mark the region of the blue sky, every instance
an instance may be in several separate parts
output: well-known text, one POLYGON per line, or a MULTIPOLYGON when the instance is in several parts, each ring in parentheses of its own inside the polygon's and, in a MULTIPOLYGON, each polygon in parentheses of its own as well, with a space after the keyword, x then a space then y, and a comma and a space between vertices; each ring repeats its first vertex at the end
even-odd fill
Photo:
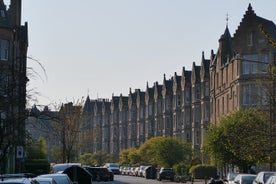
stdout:
POLYGON ((219 38, 224 31, 227 23, 226 18, 228 13, 228 26, 231 34, 234 34, 250 2, 257 15, 276 22, 275 6, 276 8, 276 0, 258 0, 253 1, 235 0, 213 0, 209 1, 199 0, 85 0, 78 1, 74 0, 23 0, 22 19, 22 24, 27 20, 29 31, 29 44, 28 55, 40 61, 46 70, 47 78, 40 66, 34 61, 28 59, 28 66, 34 69, 41 77, 31 77, 28 88, 40 93, 37 97, 40 105, 48 105, 52 103, 64 103, 83 98, 89 95, 91 99, 102 98, 111 99, 112 95, 118 96, 122 93, 126 97, 129 93, 129 88, 145 90, 146 82, 151 87, 155 81, 162 83, 163 75, 168 79, 176 72, 181 75, 182 66, 190 70, 193 62, 200 66, 201 53, 205 52, 205 58, 209 58, 212 48, 216 53, 219 38))

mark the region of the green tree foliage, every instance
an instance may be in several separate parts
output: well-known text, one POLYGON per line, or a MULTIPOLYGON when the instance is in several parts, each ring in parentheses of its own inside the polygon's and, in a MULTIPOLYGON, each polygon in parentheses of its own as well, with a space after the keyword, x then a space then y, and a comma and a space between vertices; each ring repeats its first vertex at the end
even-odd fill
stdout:
POLYGON ((201 179, 212 178, 210 177, 214 178, 217 178, 217 168, 214 166, 207 165, 203 165, 199 164, 199 165, 192 166, 189 171, 189 173, 191 173, 194 178, 201 179))
POLYGON ((27 148, 27 158, 30 159, 42 159, 40 158, 46 159, 47 153, 47 146, 45 138, 40 137, 37 141, 32 144, 30 144, 27 148))
POLYGON ((95 165, 93 158, 93 154, 89 153, 85 153, 85 154, 80 155, 79 160, 82 165, 87 165, 91 166, 95 165))
POLYGON ((98 166, 102 166, 106 163, 111 161, 111 155, 107 153, 103 152, 97 152, 93 154, 89 153, 87 153, 80 155, 80 158, 79 159, 82 165, 98 166))
POLYGON ((32 144, 29 144, 27 147, 27 155, 25 163, 25 168, 26 172, 32 173, 36 175, 42 174, 49 173, 50 169, 50 165, 47 160, 46 157, 47 157, 47 153, 46 140, 43 138, 39 138, 37 141, 32 144))
POLYGON ((123 150, 120 154, 120 165, 129 165, 133 166, 146 165, 154 165, 162 167, 171 167, 175 164, 182 163, 190 163, 191 153, 192 153, 190 144, 171 137, 155 137, 148 140, 142 145, 138 149, 134 148, 126 149, 128 150, 123 150))
POLYGON ((173 168, 174 172, 178 175, 187 175, 189 172, 190 164, 184 163, 186 162, 180 162, 182 163, 178 163, 173 166, 173 168))
POLYGON ((150 139, 143 144, 139 149, 141 159, 144 164, 157 165, 164 167, 171 167, 175 164, 190 159, 191 150, 191 146, 187 143, 171 137, 156 137, 151 139, 150 139))
POLYGON ((157 148, 158 142, 162 141, 163 137, 157 137, 147 140, 139 149, 139 153, 141 160, 141 164, 146 165, 156 165, 157 163, 157 148))
POLYGON ((129 164, 133 166, 136 166, 141 165, 139 163, 141 159, 141 157, 139 153, 139 150, 134 148, 131 148, 129 154, 129 159, 130 163, 129 164))
POLYGON ((212 125, 208 129, 204 145, 204 149, 217 164, 230 164, 237 165, 242 172, 247 172, 250 167, 256 163, 265 161, 266 157, 266 153, 268 146, 268 122, 263 113, 260 109, 240 109, 242 110, 235 111, 229 115, 226 116, 221 119, 218 126, 212 125))
POLYGON ((120 165, 129 166, 127 165, 131 166, 140 165, 141 159, 140 160, 140 155, 138 149, 134 148, 129 148, 131 149, 126 149, 121 151, 120 156, 120 161, 119 163, 120 165))

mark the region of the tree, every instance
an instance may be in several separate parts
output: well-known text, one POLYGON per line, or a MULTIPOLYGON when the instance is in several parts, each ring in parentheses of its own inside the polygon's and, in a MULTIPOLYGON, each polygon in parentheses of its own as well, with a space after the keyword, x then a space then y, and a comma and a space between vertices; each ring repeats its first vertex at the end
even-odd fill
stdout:
POLYGON ((140 157, 138 149, 134 148, 129 148, 131 149, 126 149, 121 151, 120 156, 120 165, 129 165, 133 166, 136 165, 140 165, 141 160, 140 157))
POLYGON ((102 152, 96 152, 98 153, 90 154, 92 153, 87 153, 80 155, 80 159, 79 159, 82 165, 88 165, 92 166, 96 165, 98 166, 102 166, 106 163, 110 162, 112 157, 111 156, 110 154, 102 152))
POLYGON ((139 149, 140 154, 142 161, 146 164, 157 165, 165 167, 171 167, 175 164, 185 160, 189 160, 191 157, 191 148, 190 144, 187 143, 171 137, 157 137, 150 139, 143 144, 139 149))
MULTIPOLYGON (((266 83, 266 90, 267 96, 269 100, 269 114, 270 118, 269 131, 270 129, 269 135, 269 139, 270 143, 268 155, 269 159, 269 165, 271 172, 273 164, 276 162, 276 135, 276 121, 275 123, 276 115, 276 66, 275 59, 274 59, 273 63, 268 65, 268 74, 269 74, 267 78, 268 83, 266 83)), ((260 30, 274 48, 276 48, 276 40, 268 32, 264 27, 264 26, 260 24, 259 27, 260 30)))
POLYGON ((139 165, 139 163, 141 160, 141 156, 139 154, 139 150, 135 148, 131 148, 129 153, 128 158, 130 162, 129 164, 132 165, 139 165))
POLYGON ((39 138, 38 140, 34 142, 35 143, 30 142, 27 147, 27 155, 26 160, 24 164, 25 166, 26 172, 32 173, 36 175, 47 173, 49 173, 50 169, 50 165, 48 161, 47 160, 47 155, 46 140, 43 138, 39 138))
POLYGON ((62 162, 65 163, 71 162, 77 160, 77 157, 79 149, 79 145, 80 125, 80 116, 82 108, 81 104, 80 103, 74 104, 71 102, 66 104, 62 104, 59 111, 55 113, 50 113, 47 115, 43 115, 49 117, 51 121, 50 123, 54 130, 61 144, 59 151, 60 154, 62 158, 62 162))
POLYGON ((230 164, 237 165, 242 172, 247 172, 250 168, 252 166, 257 163, 264 162, 266 158, 267 160, 266 153, 269 143, 267 138, 268 132, 268 120, 264 116, 263 112, 259 109, 240 109, 242 110, 235 111, 229 115, 226 116, 221 119, 218 126, 211 125, 207 131, 207 133, 204 145, 204 149, 209 155, 216 163, 223 164, 230 164))
POLYGON ((94 165, 101 166, 102 166, 106 163, 110 162, 112 157, 110 154, 103 152, 97 152, 93 154, 92 157, 94 161, 94 165))

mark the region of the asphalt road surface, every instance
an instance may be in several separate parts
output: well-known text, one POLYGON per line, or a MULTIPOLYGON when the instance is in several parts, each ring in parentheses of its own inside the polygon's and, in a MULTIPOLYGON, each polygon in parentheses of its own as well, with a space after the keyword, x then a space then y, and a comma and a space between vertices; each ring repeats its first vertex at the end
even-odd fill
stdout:
MULTIPOLYGON (((168 180, 165 180, 159 181, 155 179, 147 179, 140 177, 131 176, 119 175, 115 175, 114 177, 114 181, 104 182, 94 182, 92 183, 99 184, 164 184, 162 183, 169 184, 177 184, 177 182, 172 182, 168 180)), ((204 181, 195 181, 194 184, 204 184, 204 181)), ((187 182, 186 184, 192 184, 191 182, 187 182)))

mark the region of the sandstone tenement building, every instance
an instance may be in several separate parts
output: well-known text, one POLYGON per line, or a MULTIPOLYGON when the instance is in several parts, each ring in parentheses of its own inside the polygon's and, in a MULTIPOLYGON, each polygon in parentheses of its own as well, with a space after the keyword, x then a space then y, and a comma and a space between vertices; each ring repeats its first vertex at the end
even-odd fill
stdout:
POLYGON ((1 173, 15 173, 21 171, 21 160, 24 154, 25 140, 25 129, 26 107, 26 85, 28 80, 27 75, 27 64, 28 32, 28 24, 21 25, 21 0, 11 0, 9 8, 6 7, 3 0, 0 0, 0 127, 0 161, 1 159, 0 167, 1 173))
POLYGON ((257 16, 249 3, 248 8, 232 38, 227 25, 225 31, 219 39, 219 44, 216 54, 212 50, 210 54, 210 59, 205 59, 205 55, 203 52, 200 67, 193 63, 191 72, 187 70, 183 67, 181 75, 175 73, 172 78, 168 78, 164 75, 162 84, 155 82, 151 87, 147 82, 145 91, 138 89, 130 90, 128 96, 112 96, 111 100, 101 99, 91 100, 88 96, 83 109, 83 122, 82 126, 85 127, 83 134, 89 134, 89 140, 84 152, 96 152, 101 151, 118 155, 124 149, 134 147, 138 147, 151 137, 162 136, 172 136, 192 143, 192 146, 196 153, 200 153, 205 131, 209 123, 219 123, 219 118, 239 108, 255 105, 267 105, 267 95, 264 90, 257 81, 268 75, 267 68, 268 64, 275 65, 276 61, 276 48, 273 48, 266 37, 260 30, 259 25, 262 25, 267 32, 275 39, 276 37, 276 27, 273 22, 257 16))
MULTIPOLYGON (((79 154, 86 153, 95 153, 100 151, 113 154, 114 156, 114 162, 118 160, 120 151, 130 148, 138 147, 150 138, 160 136, 171 136, 191 143, 194 153, 201 157, 204 163, 204 158, 201 151, 206 129, 210 123, 219 124, 219 118, 232 112, 236 109, 247 107, 256 106, 269 107, 272 112, 276 112, 275 105, 275 91, 276 84, 269 86, 265 85, 269 76, 269 68, 276 65, 276 50, 268 40, 266 35, 261 32, 259 25, 263 26, 264 30, 276 41, 276 25, 271 21, 258 16, 257 17, 250 4, 233 36, 230 33, 227 24, 224 32, 218 40, 218 48, 216 52, 212 50, 209 55, 209 59, 206 59, 205 55, 202 51, 200 66, 193 62, 191 70, 187 70, 183 66, 181 74, 174 73, 172 77, 168 78, 164 74, 162 83, 155 82, 152 84, 146 83, 145 90, 137 89, 134 90, 130 89, 128 95, 121 94, 117 96, 112 95, 112 99, 90 99, 88 96, 82 109, 81 120, 79 142, 78 148, 79 154), (274 105, 271 106, 271 99, 274 99, 274 105)), ((34 138, 39 135, 31 132, 37 132, 43 136, 43 132, 47 134, 46 140, 50 151, 52 146, 60 144, 52 131, 42 129, 46 126, 47 122, 36 122, 31 122, 36 126, 32 126, 29 121, 27 128, 34 138), (35 131, 35 127, 40 127, 39 131, 35 131)), ((273 117, 275 122, 275 114, 273 117)))

